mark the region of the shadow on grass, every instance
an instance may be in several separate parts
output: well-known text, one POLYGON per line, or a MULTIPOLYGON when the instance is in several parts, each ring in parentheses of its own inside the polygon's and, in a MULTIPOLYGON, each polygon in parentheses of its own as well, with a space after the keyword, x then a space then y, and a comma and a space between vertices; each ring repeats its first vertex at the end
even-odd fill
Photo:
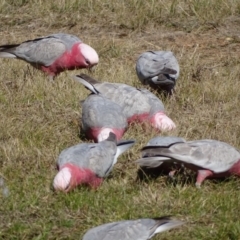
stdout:
MULTIPOLYGON (((148 168, 144 167, 140 168, 139 169, 137 173, 137 177, 136 181, 141 182, 150 182, 155 180, 160 177, 167 177, 165 181, 167 185, 169 184, 174 186, 178 185, 182 186, 187 185, 195 185, 196 179, 197 174, 183 167, 176 168, 174 169, 169 166, 158 166, 160 167, 152 168, 148 168), (171 172, 172 171, 176 171, 173 177, 169 176, 169 172, 171 172)), ((227 178, 221 177, 223 178, 208 178, 203 182, 203 186, 205 181, 210 181, 214 184, 218 184, 231 181, 236 177, 231 177, 227 178)))

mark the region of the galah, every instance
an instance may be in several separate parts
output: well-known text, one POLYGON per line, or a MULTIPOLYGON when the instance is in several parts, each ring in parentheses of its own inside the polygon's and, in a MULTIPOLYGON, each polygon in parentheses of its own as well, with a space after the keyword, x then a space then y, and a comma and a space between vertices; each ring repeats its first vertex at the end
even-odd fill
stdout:
POLYGON ((119 83, 100 82, 92 78, 85 74, 81 74, 74 77, 77 81, 81 83, 92 92, 96 94, 100 93, 102 95, 121 106, 123 109, 123 113, 127 116, 128 123, 137 122, 142 122, 149 121, 153 127, 161 131, 174 129, 176 127, 174 123, 165 113, 164 106, 161 100, 156 96, 152 93, 146 89, 138 89, 134 87, 125 84, 119 83))
POLYGON ((148 164, 157 165, 157 161, 160 164, 167 161, 183 163, 185 167, 186 167, 197 172, 196 187, 200 187, 203 181, 207 178, 227 177, 231 175, 235 175, 240 176, 240 152, 235 148, 227 143, 215 140, 203 139, 205 140, 198 140, 179 143, 174 143, 168 146, 147 146, 142 149, 143 153, 158 155, 154 157, 148 157, 137 160, 141 165, 148 164))
POLYGON ((124 152, 136 142, 133 140, 121 141, 116 143, 116 135, 110 132, 109 137, 105 140, 101 142, 97 143, 84 143, 73 146, 66 149, 61 152, 58 158, 57 162, 59 171, 55 177, 53 183, 54 188, 61 191, 68 192, 72 189, 78 185, 83 184, 89 185, 90 187, 95 188, 100 186, 104 178, 108 176, 117 161, 118 156, 124 152))
POLYGON ((126 220, 104 224, 93 228, 87 231, 84 235, 82 240, 144 240, 151 239, 155 234, 163 232, 182 225, 184 224, 183 222, 178 220, 174 220, 168 217, 160 217, 158 218, 149 218, 133 220, 126 220))
POLYGON ((108 138, 110 132, 114 133, 119 141, 125 132, 128 125, 126 116, 123 112, 122 107, 100 94, 90 94, 85 100, 82 105, 82 128, 86 135, 89 139, 93 139, 96 143, 104 140, 108 138))
POLYGON ((163 90, 171 94, 175 86, 177 78, 179 77, 179 71, 180 71, 178 62, 176 58, 171 51, 148 51, 141 54, 137 60, 136 65, 136 72, 139 79, 144 85, 149 85, 153 88, 157 90, 163 90))
POLYGON ((97 64, 98 64, 99 58, 97 52, 93 48, 88 45, 84 43, 77 37, 73 35, 61 33, 49 35, 48 36, 26 41, 19 44, 4 45, 0 46, 0 57, 5 58, 15 58, 23 60, 29 63, 36 68, 41 70, 47 74, 52 78, 61 72, 65 70, 70 70, 84 68, 90 68, 97 64))

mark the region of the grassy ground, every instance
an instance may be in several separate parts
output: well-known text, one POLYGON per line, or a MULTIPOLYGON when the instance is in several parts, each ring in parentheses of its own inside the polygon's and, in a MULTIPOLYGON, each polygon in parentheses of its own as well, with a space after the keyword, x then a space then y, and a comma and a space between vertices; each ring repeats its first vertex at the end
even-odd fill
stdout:
MULTIPOLYGON (((175 182, 170 181, 167 176, 140 182, 137 178, 138 167, 132 162, 140 157, 140 150, 155 133, 151 128, 146 132, 141 127, 131 126, 125 135, 125 139, 137 139, 137 144, 129 151, 120 157, 111 175, 96 192, 80 186, 69 194, 55 193, 52 189, 52 180, 57 172, 55 162, 60 150, 77 143, 87 140, 79 136, 80 100, 84 99, 88 93, 81 85, 73 81, 69 76, 86 70, 62 73, 53 84, 40 72, 23 62, 9 59, 0 59, 0 175, 5 178, 10 194, 7 198, 0 195, 0 239, 80 239, 85 231, 91 227, 111 221, 167 215, 173 215, 187 223, 183 227, 157 236, 153 239, 224 239, 238 240, 240 235, 240 223, 238 215, 240 211, 239 178, 233 178, 223 181, 205 181, 200 190, 195 188, 193 172, 178 176, 175 182)), ((141 86, 135 74, 135 62, 139 54, 147 50, 172 50, 179 60, 181 71, 176 90, 176 99, 164 100, 167 112, 177 125, 177 129, 168 135, 182 136, 188 140, 207 138, 222 140, 240 148, 239 96, 240 17, 240 4, 238 0, 196 0, 182 1, 178 0, 160 1, 127 0, 119 1, 104 0, 88 1, 65 0, 57 1, 36 0, 8 1, 0 0, 0 27, 1 35, 0 44, 15 43, 52 33, 62 32, 75 34, 96 49, 100 56, 100 62, 94 74, 96 78, 111 82, 121 82, 136 86, 141 86)))

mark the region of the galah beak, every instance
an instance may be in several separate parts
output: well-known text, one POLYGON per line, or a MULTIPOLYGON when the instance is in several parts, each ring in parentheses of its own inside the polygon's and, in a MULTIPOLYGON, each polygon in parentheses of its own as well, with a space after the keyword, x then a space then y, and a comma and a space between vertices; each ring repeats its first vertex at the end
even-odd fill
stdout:
POLYGON ((88 69, 89 74, 90 73, 93 73, 96 69, 97 65, 91 65, 88 69))

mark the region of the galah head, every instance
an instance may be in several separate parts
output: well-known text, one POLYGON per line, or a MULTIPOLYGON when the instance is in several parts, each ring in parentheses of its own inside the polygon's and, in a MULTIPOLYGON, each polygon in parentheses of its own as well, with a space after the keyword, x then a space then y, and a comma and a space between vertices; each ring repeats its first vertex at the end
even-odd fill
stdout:
POLYGON ((176 127, 175 123, 167 116, 163 112, 159 112, 155 114, 151 120, 153 127, 162 131, 167 131, 175 129, 176 127))
POLYGON ((55 177, 53 182, 53 186, 55 190, 58 190, 66 192, 70 191, 75 185, 73 179, 71 169, 68 167, 64 167, 59 171, 55 177))
POLYGON ((86 44, 82 43, 80 43, 78 47, 81 54, 81 56, 79 58, 79 62, 81 62, 84 66, 84 67, 88 68, 92 68, 94 66, 98 64, 99 60, 98 54, 97 53, 93 48, 86 44))

